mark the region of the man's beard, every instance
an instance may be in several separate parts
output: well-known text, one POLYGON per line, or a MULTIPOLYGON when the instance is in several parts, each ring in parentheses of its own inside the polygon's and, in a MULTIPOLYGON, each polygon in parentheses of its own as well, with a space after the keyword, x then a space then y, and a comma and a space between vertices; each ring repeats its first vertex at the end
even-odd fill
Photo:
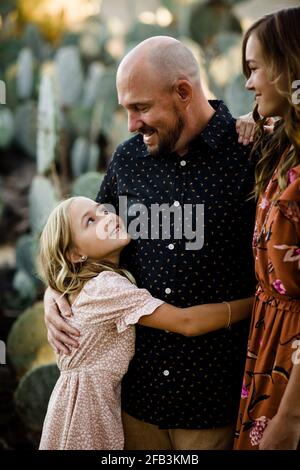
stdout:
POLYGON ((181 136, 182 131, 184 127, 184 121, 183 116, 179 115, 174 126, 166 131, 166 134, 160 138, 157 148, 152 150, 147 146, 147 150, 152 156, 157 157, 169 154, 173 152, 176 144, 181 136))

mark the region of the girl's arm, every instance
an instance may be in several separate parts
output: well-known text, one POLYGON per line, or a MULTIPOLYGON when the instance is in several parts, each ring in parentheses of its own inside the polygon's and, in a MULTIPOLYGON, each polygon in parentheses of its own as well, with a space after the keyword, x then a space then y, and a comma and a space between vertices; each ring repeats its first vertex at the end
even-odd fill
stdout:
MULTIPOLYGON (((160 306, 150 315, 143 316, 139 319, 138 323, 144 326, 160 329, 167 330, 171 332, 178 333, 188 336, 196 336, 208 333, 212 331, 224 328, 228 325, 229 315, 229 309, 227 303, 220 303, 204 304, 186 308, 179 308, 169 304, 165 303, 160 306)), ((231 309, 231 318, 230 323, 234 323, 243 320, 251 314, 254 297, 249 298, 237 300, 229 302, 231 309)))

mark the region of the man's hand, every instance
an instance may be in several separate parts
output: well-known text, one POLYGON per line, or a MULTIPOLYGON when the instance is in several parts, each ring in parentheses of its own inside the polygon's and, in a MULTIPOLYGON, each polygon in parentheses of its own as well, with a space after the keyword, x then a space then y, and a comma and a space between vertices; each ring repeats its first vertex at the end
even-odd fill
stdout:
POLYGON ((236 122, 236 130, 239 136, 238 141, 239 143, 243 143, 243 145, 248 145, 248 144, 253 142, 254 138, 255 130, 255 121, 254 121, 252 116, 252 112, 251 112, 247 114, 239 117, 236 122))
POLYGON ((62 352, 69 355, 71 351, 70 347, 78 348, 79 344, 77 341, 70 337, 70 335, 78 337, 80 336, 80 332, 76 329, 72 327, 65 321, 64 317, 71 317, 72 313, 71 308, 66 298, 59 293, 48 287, 45 293, 44 299, 45 322, 48 332, 48 341, 52 347, 57 353, 62 352))
POLYGON ((300 432, 299 420, 294 419, 291 417, 287 417, 281 416, 277 413, 269 422, 265 430, 262 438, 259 444, 259 450, 296 450, 299 444, 300 432))

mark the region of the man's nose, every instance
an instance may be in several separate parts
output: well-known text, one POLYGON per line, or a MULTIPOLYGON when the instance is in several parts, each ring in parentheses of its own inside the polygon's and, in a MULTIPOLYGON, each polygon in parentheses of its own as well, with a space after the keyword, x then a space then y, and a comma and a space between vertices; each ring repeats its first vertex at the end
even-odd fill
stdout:
POLYGON ((128 115, 128 129, 130 133, 136 132, 137 131, 141 128, 143 124, 139 117, 140 116, 136 113, 133 113, 129 112, 128 115))

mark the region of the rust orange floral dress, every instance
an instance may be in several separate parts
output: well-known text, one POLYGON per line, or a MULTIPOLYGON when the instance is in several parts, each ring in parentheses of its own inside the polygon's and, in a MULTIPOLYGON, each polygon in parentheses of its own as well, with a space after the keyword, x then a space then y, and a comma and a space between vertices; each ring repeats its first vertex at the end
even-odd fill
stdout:
POLYGON ((287 188, 278 196, 277 170, 258 204, 253 242, 256 275, 259 282, 256 294, 248 342, 247 355, 235 441, 235 449, 258 449, 258 445, 268 421, 276 414, 287 385, 293 365, 300 362, 300 164, 289 171, 287 188))

